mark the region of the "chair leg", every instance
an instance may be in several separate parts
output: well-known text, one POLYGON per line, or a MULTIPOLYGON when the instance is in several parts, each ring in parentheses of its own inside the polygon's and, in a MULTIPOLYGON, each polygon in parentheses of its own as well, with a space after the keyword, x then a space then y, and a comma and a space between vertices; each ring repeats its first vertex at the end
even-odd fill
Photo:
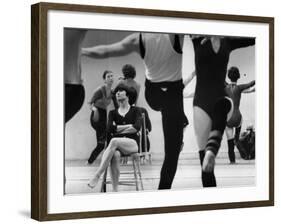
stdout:
POLYGON ((134 162, 136 162, 134 158, 132 158, 133 167, 134 171, 135 182, 136 186, 136 190, 139 191, 138 180, 136 167, 136 163, 134 162))
POLYGON ((106 184, 107 178, 107 168, 104 172, 103 178, 102 181, 101 188, 100 192, 106 192, 106 188, 107 182, 106 184))
MULTIPOLYGON (((143 190, 144 190, 142 178, 141 173, 140 165, 141 161, 139 157, 132 157, 133 172, 134 176, 134 180, 136 188, 136 191, 143 190)), ((107 168, 104 173, 103 175, 101 187, 100 192, 106 192, 106 185, 110 182, 108 181, 107 180, 107 174, 108 168, 107 168)))
POLYGON ((137 164, 137 171, 140 182, 141 188, 141 190, 144 190, 142 178, 140 166, 140 162, 138 159, 137 164))

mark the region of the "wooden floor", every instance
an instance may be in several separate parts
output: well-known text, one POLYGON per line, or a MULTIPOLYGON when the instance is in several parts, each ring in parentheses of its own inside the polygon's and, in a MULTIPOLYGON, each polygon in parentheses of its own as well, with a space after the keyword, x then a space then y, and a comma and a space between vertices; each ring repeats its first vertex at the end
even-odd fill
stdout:
MULTIPOLYGON (((226 154, 217 157, 215 171, 217 179, 217 186, 220 187, 249 186, 254 186, 256 174, 255 164, 255 160, 248 161, 237 158, 235 165, 230 165, 226 154)), ((78 161, 66 161, 66 170, 65 168, 66 180, 65 193, 68 194, 95 193, 99 193, 101 181, 95 189, 90 189, 87 184, 97 168, 100 161, 98 160, 92 165, 86 165, 86 160, 80 160, 78 161)), ((198 156, 189 154, 191 155, 183 155, 179 161, 176 175, 173 184, 172 189, 192 189, 201 188, 201 171, 198 156)), ((163 159, 155 154, 152 159, 152 164, 147 163, 141 166, 144 189, 148 191, 155 190, 157 189, 159 181, 159 175, 163 159)), ((134 191, 136 190, 134 186, 120 186, 118 191, 134 191)), ((121 166, 121 170, 128 170, 132 169, 131 163, 121 166)), ((112 191, 111 185, 107 185, 107 192, 112 191)))

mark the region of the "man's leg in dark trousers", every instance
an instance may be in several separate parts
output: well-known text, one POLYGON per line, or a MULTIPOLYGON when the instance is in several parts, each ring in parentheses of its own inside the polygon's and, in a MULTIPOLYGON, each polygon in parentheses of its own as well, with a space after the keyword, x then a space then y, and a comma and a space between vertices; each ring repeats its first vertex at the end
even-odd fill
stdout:
POLYGON ((158 189, 170 189, 172 185, 174 177, 176 173, 178 161, 182 143, 183 137, 183 117, 179 115, 183 114, 183 100, 181 92, 173 92, 171 93, 167 92, 167 96, 165 101, 165 105, 163 106, 162 115, 162 119, 164 138, 164 144, 165 154, 164 161, 162 166, 159 185, 158 189))

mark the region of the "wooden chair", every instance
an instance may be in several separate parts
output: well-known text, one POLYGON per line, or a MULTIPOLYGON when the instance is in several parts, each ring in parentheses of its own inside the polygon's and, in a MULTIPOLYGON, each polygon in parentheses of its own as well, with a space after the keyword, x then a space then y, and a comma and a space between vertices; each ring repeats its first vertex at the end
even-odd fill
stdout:
MULTIPOLYGON (((125 171, 120 171, 120 174, 119 185, 134 186, 136 187, 136 191, 143 190, 144 190, 140 165, 141 154, 139 153, 133 153, 133 154, 126 156, 121 156, 121 159, 126 159, 127 163, 122 166, 121 168, 127 166, 132 166, 131 170, 125 171)), ((106 185, 112 183, 112 181, 107 179, 107 172, 108 168, 107 168, 104 173, 102 181, 101 190, 101 192, 106 192, 106 185)))

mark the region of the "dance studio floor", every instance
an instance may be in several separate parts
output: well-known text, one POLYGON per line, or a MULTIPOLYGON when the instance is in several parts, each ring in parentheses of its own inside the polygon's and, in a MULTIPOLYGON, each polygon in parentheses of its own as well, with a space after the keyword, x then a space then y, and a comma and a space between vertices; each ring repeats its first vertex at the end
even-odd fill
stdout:
MULTIPOLYGON (((218 187, 254 186, 256 174, 255 164, 254 160, 247 161, 241 159, 237 154, 235 165, 230 165, 227 157, 227 153, 220 153, 217 159, 215 171, 217 178, 217 183, 218 187)), ((68 194, 95 193, 99 193, 100 189, 101 181, 95 189, 90 189, 87 184, 97 168, 100 161, 98 159, 91 166, 87 165, 85 160, 66 161, 66 168, 65 172, 66 176, 66 182, 65 193, 68 194)), ((181 154, 178 165, 178 169, 173 184, 172 189, 194 189, 201 188, 201 174, 198 156, 197 153, 181 154)), ((163 159, 160 155, 152 155, 152 164, 148 163, 141 165, 142 177, 145 190, 149 191, 157 189, 159 181, 159 175, 163 159)), ((120 186, 118 191, 134 191, 136 190, 134 186, 120 186)), ((121 165, 121 171, 132 169, 130 163, 126 165, 121 165)), ((107 185, 107 191, 110 192, 112 191, 111 185, 107 185)), ((109 173, 107 177, 110 177, 109 173)))

